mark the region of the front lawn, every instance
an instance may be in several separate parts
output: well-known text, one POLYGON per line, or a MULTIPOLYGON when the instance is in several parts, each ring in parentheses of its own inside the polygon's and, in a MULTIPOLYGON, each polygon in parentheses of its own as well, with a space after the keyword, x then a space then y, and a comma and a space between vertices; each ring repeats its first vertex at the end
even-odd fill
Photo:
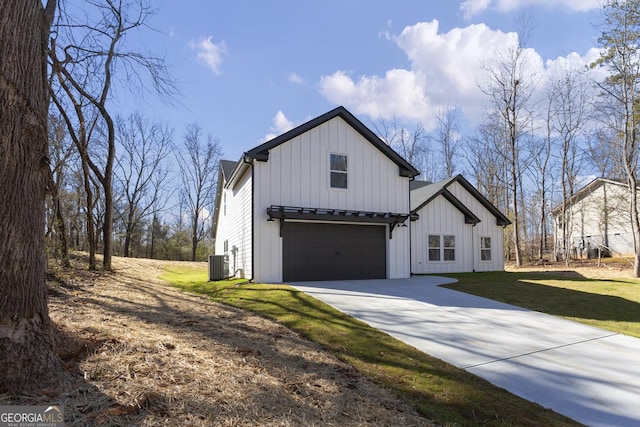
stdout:
POLYGON ((449 274, 445 276, 455 278, 459 282, 443 286, 448 288, 533 310, 562 317, 612 331, 640 338, 640 280, 617 278, 605 279, 591 279, 574 272, 546 271, 516 271, 514 272, 492 272, 449 274))
POLYGON ((412 403, 420 413, 442 425, 459 426, 473 425, 512 426, 541 426, 580 425, 540 406, 517 397, 463 370, 431 357, 311 297, 288 286, 247 283, 243 280, 207 282, 207 269, 195 269, 171 265, 165 267, 165 273, 160 277, 182 290, 206 295, 215 301, 248 310, 278 321, 309 339, 322 345, 375 382, 393 391, 412 403))

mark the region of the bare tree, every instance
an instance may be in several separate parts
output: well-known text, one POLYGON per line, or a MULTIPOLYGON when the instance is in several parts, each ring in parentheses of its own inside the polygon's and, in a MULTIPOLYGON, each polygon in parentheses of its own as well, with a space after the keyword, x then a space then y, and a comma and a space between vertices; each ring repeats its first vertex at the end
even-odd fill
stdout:
POLYGON ((221 149, 218 141, 209 135, 205 143, 202 139, 202 130, 197 123, 190 123, 187 127, 182 148, 177 151, 177 157, 180 168, 184 203, 185 203, 190 220, 191 238, 191 260, 196 261, 198 243, 205 237, 206 233, 205 223, 211 214, 217 175, 217 168, 221 154, 221 149))
POLYGON ((618 125, 613 130, 618 137, 618 151, 621 157, 629 190, 630 202, 630 215, 634 238, 635 254, 634 275, 640 278, 640 214, 638 210, 638 163, 640 156, 639 122, 640 112, 640 0, 610 0, 605 3, 603 8, 604 22, 602 26, 602 34, 598 41, 603 52, 595 65, 604 65, 610 73, 609 77, 598 85, 611 101, 611 116, 616 115, 618 119, 610 122, 618 125))
POLYGON ((116 180, 123 193, 124 203, 120 217, 124 225, 125 237, 123 255, 129 258, 132 237, 135 231, 141 224, 144 218, 155 213, 153 209, 158 209, 161 196, 167 196, 166 189, 166 180, 169 170, 163 167, 163 163, 169 154, 173 136, 172 130, 158 122, 150 122, 139 113, 134 113, 126 118, 118 117, 116 121, 117 133, 117 141, 122 154, 117 157, 116 180))
POLYGON ((530 157, 532 160, 532 165, 530 172, 532 176, 532 180, 537 186, 534 197, 535 201, 531 204, 531 218, 538 217, 538 230, 539 240, 537 250, 537 255, 538 259, 542 259, 544 254, 547 249, 548 229, 548 219, 547 217, 549 193, 548 183, 552 146, 552 138, 550 130, 550 124, 547 119, 547 131, 544 137, 535 138, 533 143, 529 145, 530 157))
POLYGON ((48 114, 46 51, 49 31, 56 6, 56 0, 49 0, 44 7, 41 0, 4 0, 0 17, 0 106, 0 240, 0 355, 0 393, 20 393, 52 385, 61 368, 54 349, 54 330, 48 313, 45 274, 46 267, 44 238, 45 216, 45 194, 49 175, 47 142, 48 114))
POLYGON ((400 123, 395 116, 390 122, 382 119, 373 123, 375 131, 385 143, 396 151, 421 172, 421 176, 428 179, 432 177, 430 173, 435 172, 429 170, 429 162, 431 155, 428 144, 429 138, 422 123, 416 123, 412 131, 409 130, 400 123))
POLYGON ((57 243, 52 242, 54 254, 60 261, 62 266, 66 268, 70 268, 69 249, 66 226, 62 204, 62 193, 69 167, 68 163, 73 154, 73 144, 68 142, 66 127, 62 119, 59 116, 49 115, 49 154, 51 173, 50 172, 49 192, 51 203, 47 225, 47 229, 46 236, 54 236, 54 239, 57 243))
MULTIPOLYGON (((85 22, 65 13, 61 14, 56 25, 57 38, 52 39, 50 57, 56 80, 63 91, 51 91, 57 96, 62 93, 69 99, 77 120, 67 120, 71 133, 80 132, 75 124, 84 121, 79 116, 94 117, 104 129, 104 153, 98 158, 103 160, 101 168, 96 158, 90 156, 91 135, 97 138, 98 134, 86 133, 87 138, 75 138, 82 144, 78 146, 83 161, 101 186, 104 206, 104 220, 102 225, 103 247, 103 268, 111 271, 112 240, 114 216, 113 173, 115 158, 115 124, 109 107, 114 77, 120 71, 126 73, 128 84, 144 86, 138 68, 146 70, 155 89, 161 94, 172 94, 173 87, 162 60, 135 52, 123 50, 124 35, 144 27, 151 10, 144 0, 115 0, 93 1, 87 0, 86 4, 94 7, 95 13, 82 15, 87 19, 97 17, 97 22, 85 22)), ((62 101, 55 102, 62 111, 66 108, 62 101)))
POLYGON ((557 68, 553 74, 547 92, 548 102, 548 133, 557 137, 555 153, 559 153, 560 176, 562 192, 562 210, 564 214, 562 233, 562 254, 568 266, 569 258, 569 249, 571 237, 568 232, 571 228, 568 222, 572 216, 568 210, 567 202, 577 189, 577 180, 583 169, 582 154, 585 128, 588 120, 591 94, 590 89, 591 85, 584 72, 582 64, 569 61, 557 68))
POLYGON ((531 72, 528 66, 526 52, 523 44, 527 36, 521 33, 517 45, 509 46, 499 55, 497 60, 485 67, 488 77, 486 82, 481 85, 481 89, 489 98, 490 106, 497 115, 491 116, 499 119, 503 124, 496 128, 504 131, 502 137, 503 145, 500 150, 506 158, 507 174, 507 182, 509 187, 513 219, 513 239, 515 254, 515 262, 518 267, 522 264, 521 249, 521 225, 522 221, 520 209, 521 191, 520 185, 524 162, 523 155, 521 148, 523 135, 529 126, 531 116, 529 111, 532 96, 536 82, 536 77, 531 72))
POLYGON ((452 177, 456 170, 455 159, 461 144, 460 139, 460 120, 457 109, 449 105, 438 110, 436 116, 435 141, 439 142, 442 162, 442 169, 441 178, 452 177))
POLYGON ((507 212, 509 198, 506 190, 507 188, 505 157, 502 152, 502 137, 503 133, 501 121, 489 119, 477 128, 475 134, 466 139, 465 149, 463 155, 466 159, 471 173, 475 179, 476 185, 481 192, 496 206, 503 211, 507 212))

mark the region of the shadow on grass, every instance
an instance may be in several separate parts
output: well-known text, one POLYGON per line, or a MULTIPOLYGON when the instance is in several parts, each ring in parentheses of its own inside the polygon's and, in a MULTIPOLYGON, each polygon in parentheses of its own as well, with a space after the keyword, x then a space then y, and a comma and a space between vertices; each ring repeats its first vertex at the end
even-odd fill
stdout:
POLYGON ((457 283, 443 285, 443 287, 549 314, 573 318, 606 321, 640 323, 640 303, 622 297, 600 293, 600 288, 611 288, 640 287, 640 284, 622 280, 611 280, 589 279, 574 272, 539 272, 508 272, 461 274, 446 275, 458 279, 457 283), (542 281, 557 283, 557 286, 541 283, 542 281), (565 284, 572 287, 563 287, 562 282, 569 282, 565 284))
POLYGON ((206 295, 217 301, 254 312, 276 320, 313 341, 319 343, 382 386, 396 391, 412 401, 420 413, 439 422, 463 425, 575 425, 567 419, 535 404, 523 400, 463 370, 429 356, 350 316, 340 312, 303 292, 286 286, 249 284, 240 286, 211 283, 199 283, 178 287, 206 295))

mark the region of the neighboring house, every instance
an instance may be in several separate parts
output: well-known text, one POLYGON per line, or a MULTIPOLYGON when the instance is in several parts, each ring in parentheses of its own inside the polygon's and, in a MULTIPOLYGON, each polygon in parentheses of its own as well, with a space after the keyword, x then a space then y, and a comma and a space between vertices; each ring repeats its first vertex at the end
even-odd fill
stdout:
POLYGON ((552 209, 555 226, 556 246, 561 254, 563 250, 563 235, 567 236, 569 254, 574 257, 597 256, 598 248, 602 249, 605 255, 612 254, 625 254, 634 253, 634 239, 629 210, 630 201, 627 183, 598 177, 586 185, 566 201, 566 215, 563 216, 563 203, 552 209), (567 228, 563 231, 565 224, 567 228))
POLYGON ((343 107, 339 107, 246 152, 238 162, 223 160, 220 164, 214 216, 215 254, 228 256, 229 274, 262 282, 285 282, 309 280, 404 278, 416 273, 503 270, 503 250, 502 227, 510 222, 461 176, 431 185, 413 181, 419 172, 343 107))
POLYGON ((485 271, 495 271, 504 269, 503 229, 510 221, 461 175, 458 175, 436 183, 413 182, 410 196, 412 217, 411 226, 411 268, 413 274, 485 271))
POLYGON ((221 161, 214 217, 215 253, 228 255, 230 273, 263 282, 346 279, 399 278, 410 276, 410 241, 408 219, 410 215, 409 183, 419 172, 343 107, 339 107, 244 153, 239 162, 221 161))

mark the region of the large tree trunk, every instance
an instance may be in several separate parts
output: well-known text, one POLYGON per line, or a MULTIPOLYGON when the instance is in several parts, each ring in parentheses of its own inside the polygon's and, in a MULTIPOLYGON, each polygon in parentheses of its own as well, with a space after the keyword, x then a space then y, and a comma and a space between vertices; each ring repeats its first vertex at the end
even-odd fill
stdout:
POLYGON ((46 48, 50 25, 56 0, 50 0, 44 10, 41 0, 4 0, 0 19, 0 155, 0 392, 22 392, 51 384, 61 367, 55 354, 53 326, 48 314, 44 236, 45 216, 45 193, 48 174, 47 141, 47 103, 46 48))

